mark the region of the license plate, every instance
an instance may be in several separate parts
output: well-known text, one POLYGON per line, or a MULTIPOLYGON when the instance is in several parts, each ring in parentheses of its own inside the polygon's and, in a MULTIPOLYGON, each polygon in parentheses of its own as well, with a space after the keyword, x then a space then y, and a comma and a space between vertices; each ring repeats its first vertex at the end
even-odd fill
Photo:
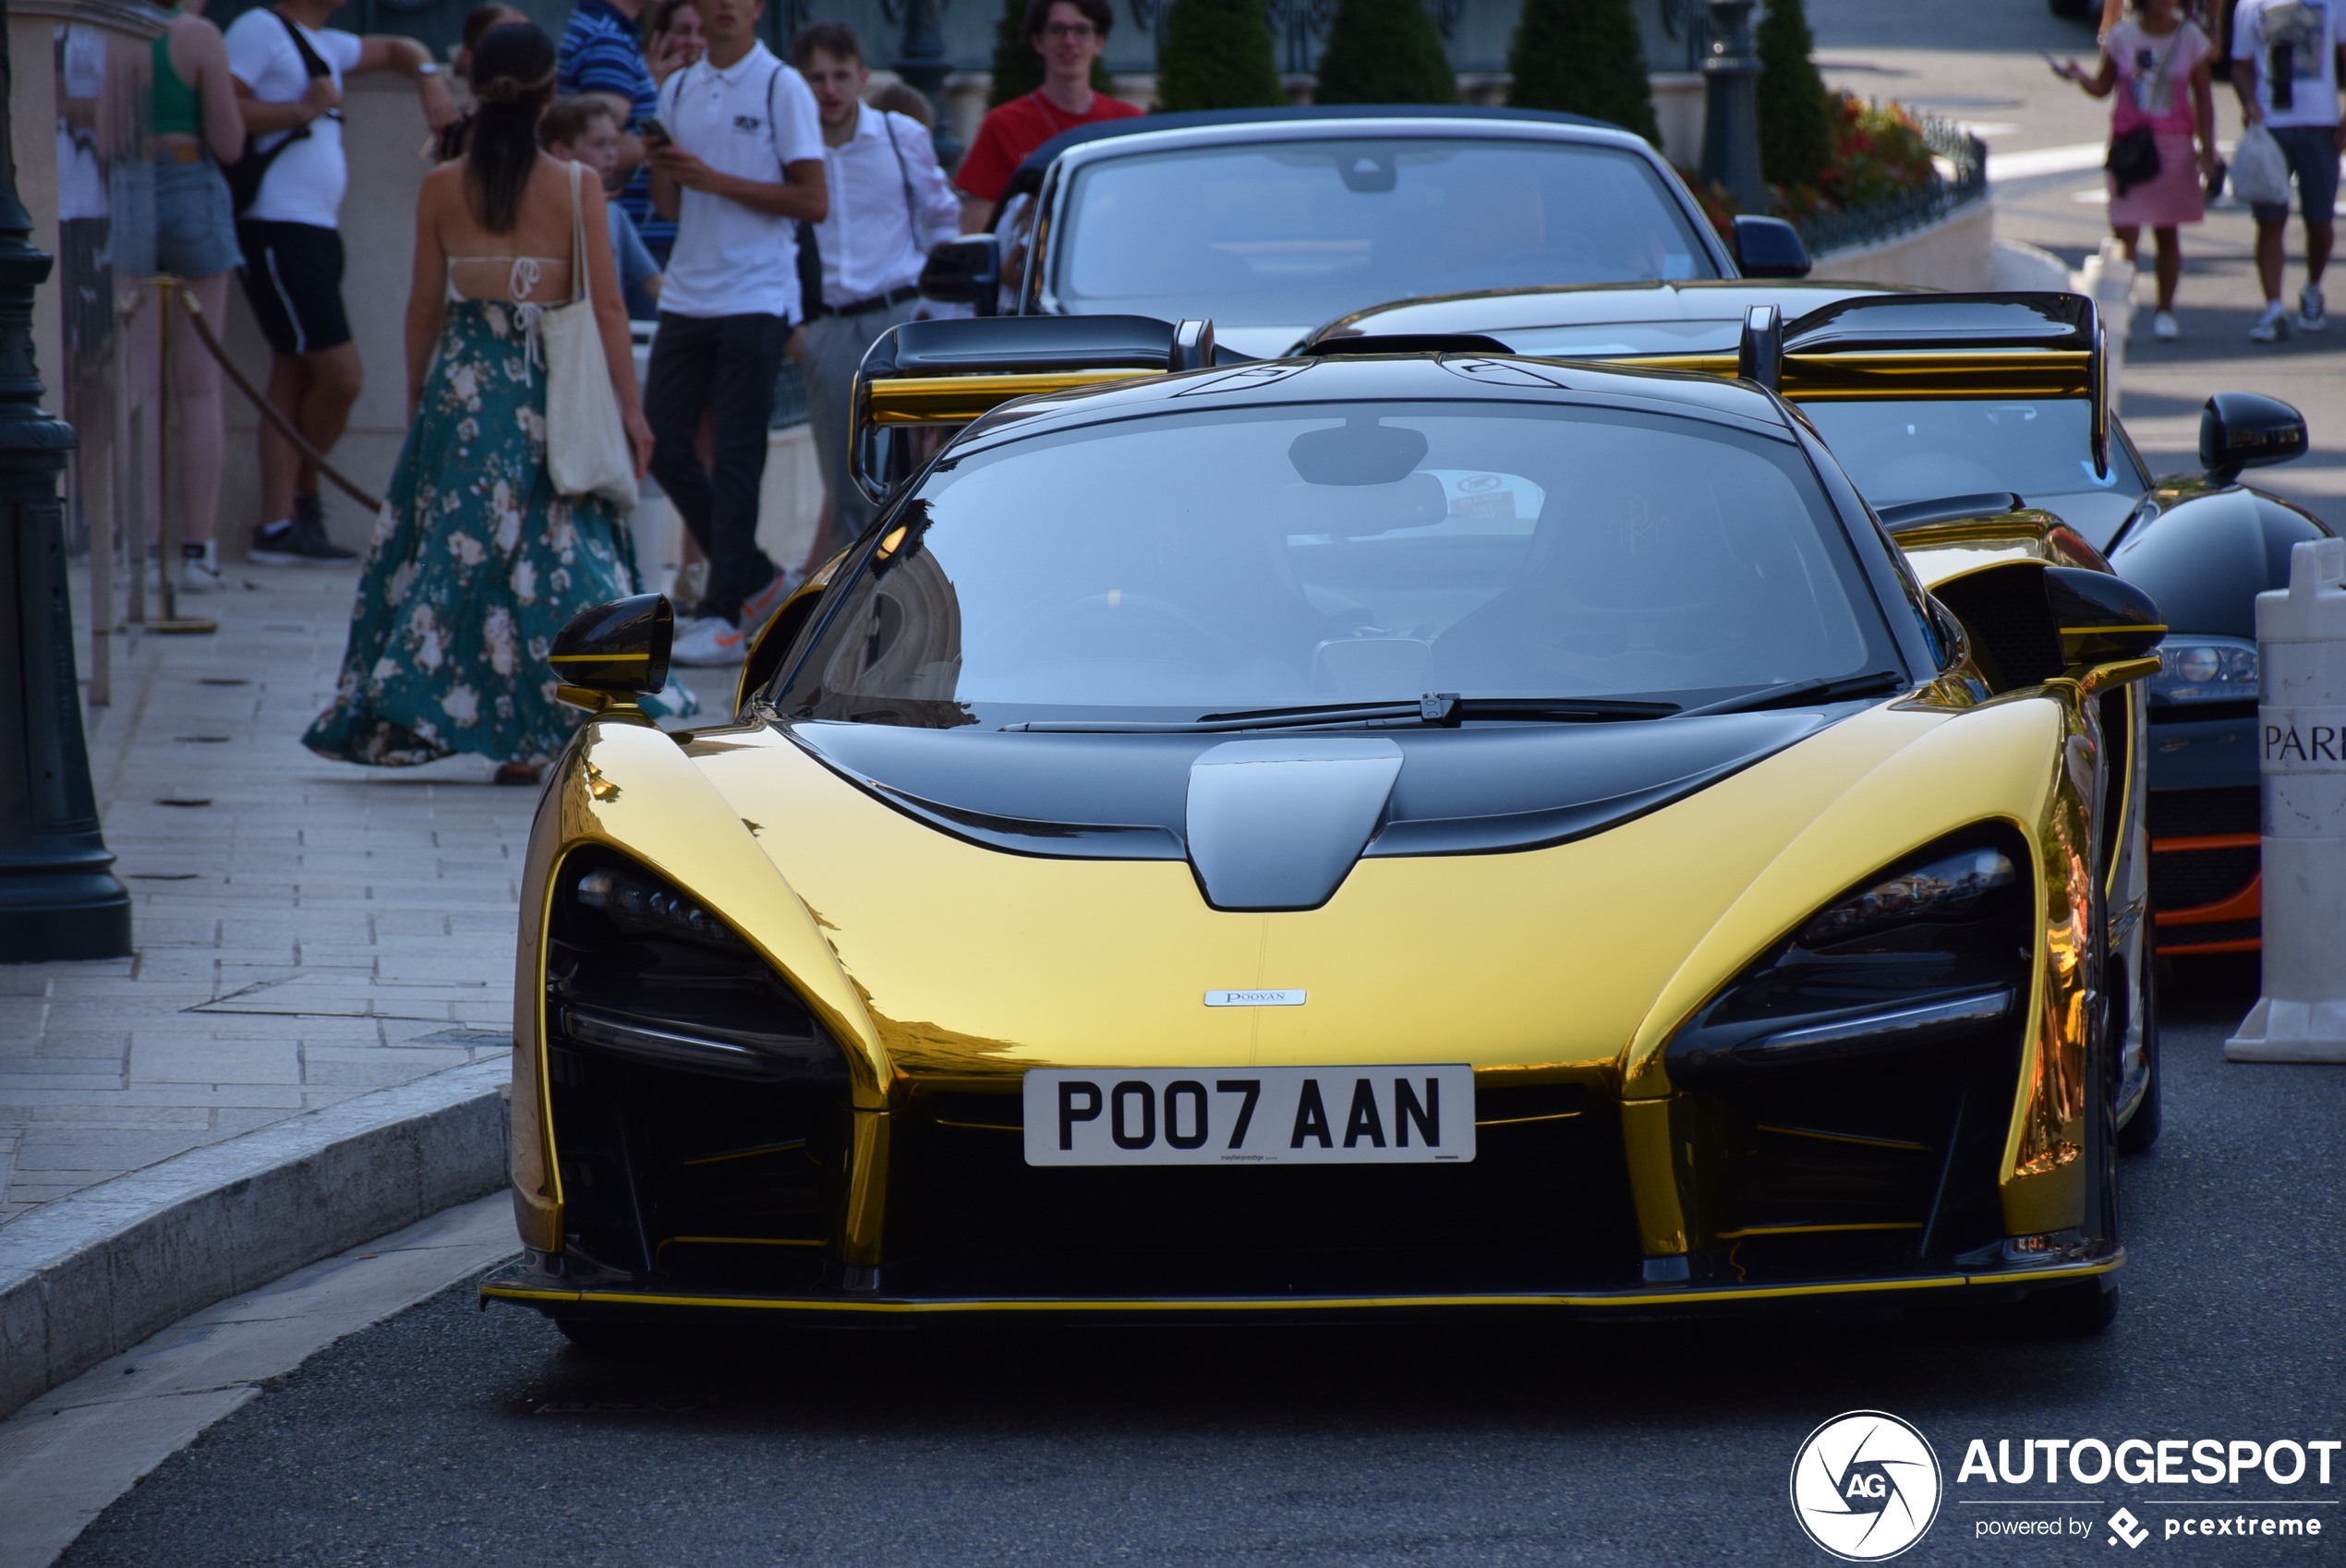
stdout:
POLYGON ((1023 1080, 1025 1160, 1030 1166, 1470 1163, 1475 1153, 1474 1088, 1470 1066, 1449 1064, 1420 1066, 1029 1070, 1023 1080))

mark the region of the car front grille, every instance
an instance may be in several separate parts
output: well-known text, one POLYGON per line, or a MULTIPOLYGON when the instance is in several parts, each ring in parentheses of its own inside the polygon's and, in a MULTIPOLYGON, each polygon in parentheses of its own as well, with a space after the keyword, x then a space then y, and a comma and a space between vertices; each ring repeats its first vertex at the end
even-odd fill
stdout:
POLYGON ((1118 1297, 1488 1293, 1626 1287, 1637 1283, 1640 1260, 1616 1116, 1571 1087, 1481 1092, 1478 1129, 1476 1160, 1465 1165, 1035 1168, 1025 1165, 1016 1095, 937 1095, 927 1116, 901 1119, 891 1164, 889 1288, 919 1295, 1052 1295, 1118 1297))
POLYGON ((2191 910, 2223 903, 2243 892, 2260 871, 2260 850, 2254 846, 2201 850, 2170 850, 2152 854, 2149 874, 2151 905, 2155 911, 2191 910))
POLYGON ((2261 941, 2261 919, 2166 925, 2158 928, 2158 949, 2160 954, 2184 953, 2219 944, 2249 943, 2261 941))
POLYGON ((1694 1178, 1702 1226, 1717 1241, 1707 1265, 1722 1284, 1874 1276, 1944 1266, 1953 1256, 2001 1236, 2003 1224, 1995 1182, 2017 1076, 2018 1030, 2006 1021, 1953 1039, 1810 1067, 1787 1067, 1709 1080, 1688 1096, 1688 1122, 1709 1132, 1695 1141, 1694 1178))
POLYGON ((2259 833, 2260 811, 2257 788, 2253 785, 2194 790, 2158 790, 2148 792, 2146 816, 2149 834, 2154 839, 2259 833))
POLYGON ((803 1082, 756 1083, 648 1065, 584 1050, 558 1038, 549 1052, 554 1143, 564 1199, 565 1248, 574 1272, 585 1279, 605 1274, 663 1289, 759 1292, 806 1289, 824 1278, 843 1191, 848 1111, 844 1087, 803 1082))

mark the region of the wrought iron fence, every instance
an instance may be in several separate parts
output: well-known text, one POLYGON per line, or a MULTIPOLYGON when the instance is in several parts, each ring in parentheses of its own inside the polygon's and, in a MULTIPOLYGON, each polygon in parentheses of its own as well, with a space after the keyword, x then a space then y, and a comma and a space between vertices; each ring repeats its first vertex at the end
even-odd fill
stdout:
POLYGON ((1816 257, 1869 247, 1937 223, 1960 209, 1987 198, 1986 149, 1980 140, 1953 123, 1928 115, 1915 115, 1938 167, 1939 178, 1930 185, 1866 207, 1819 214, 1798 222, 1805 247, 1816 257))

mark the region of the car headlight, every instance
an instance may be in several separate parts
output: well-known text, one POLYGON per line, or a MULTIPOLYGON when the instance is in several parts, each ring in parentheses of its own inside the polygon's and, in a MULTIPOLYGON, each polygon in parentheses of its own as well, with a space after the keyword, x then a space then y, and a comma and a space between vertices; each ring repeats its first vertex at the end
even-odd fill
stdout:
POLYGON ((573 1045, 655 1066, 742 1079, 843 1078, 843 1061, 803 1002, 724 921, 648 870, 606 849, 574 851, 560 868, 548 948, 548 1017, 555 1036, 573 1045))
POLYGON ((1894 1050, 1986 1027, 2015 1012, 2025 994, 2033 948, 2028 929, 2034 905, 2019 868, 2030 862, 2025 844, 2008 828, 1988 826, 1929 848, 1862 883, 1820 911, 1716 996, 1672 1042, 1665 1060, 1673 1080, 1685 1087, 1760 1068, 1775 1068, 1873 1050, 1894 1050))
POLYGON ((2259 687, 2259 663, 2256 644, 2243 639, 2210 636, 2172 636, 2159 648, 2160 669, 2148 683, 2151 699, 2180 705, 2257 701, 2259 687))
POLYGON ((1988 846, 1966 850, 1888 876, 1827 908, 1803 927, 1796 940, 1804 947, 1813 948, 1844 942, 1868 933, 1914 920, 1955 918, 1977 907, 1984 898, 2016 882, 2013 860, 2001 849, 1988 846))
POLYGON ((635 876, 600 865, 577 875, 573 893, 580 906, 605 912, 619 927, 635 935, 668 935, 730 950, 746 950, 746 944, 720 920, 682 895, 647 877, 635 876))

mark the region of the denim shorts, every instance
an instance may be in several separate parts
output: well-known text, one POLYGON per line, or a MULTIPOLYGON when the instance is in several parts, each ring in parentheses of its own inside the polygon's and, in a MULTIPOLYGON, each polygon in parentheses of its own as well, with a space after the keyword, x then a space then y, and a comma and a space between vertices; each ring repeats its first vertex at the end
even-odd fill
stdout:
MULTIPOLYGON (((2302 213, 2308 223, 2330 224, 2340 181, 2340 156, 2335 126, 2291 126, 2268 127, 2296 181, 2302 213)), ((2267 224, 2284 222, 2288 215, 2287 204, 2255 204, 2252 210, 2255 221, 2267 224)))
POLYGON ((158 271, 187 278, 207 277, 235 269, 241 260, 228 186, 217 164, 208 156, 186 164, 169 157, 155 162, 155 196, 158 271))

